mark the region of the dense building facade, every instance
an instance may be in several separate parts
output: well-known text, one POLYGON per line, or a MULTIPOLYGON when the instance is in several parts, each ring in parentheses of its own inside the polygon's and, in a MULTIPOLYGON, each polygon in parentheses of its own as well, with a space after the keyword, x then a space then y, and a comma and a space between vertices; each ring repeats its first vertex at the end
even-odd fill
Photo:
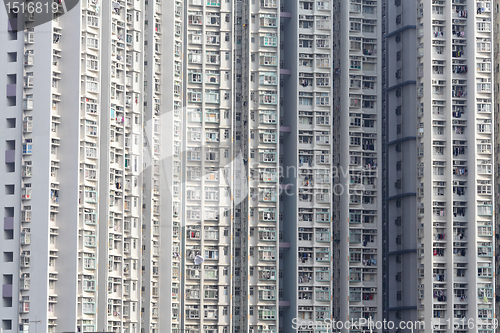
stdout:
MULTIPOLYGON (((2 243, 5 259, 2 268, 4 279, 3 283, 2 328, 6 331, 26 332, 32 330, 44 332, 67 331, 105 331, 138 332, 140 327, 141 230, 142 112, 143 92, 142 83, 143 44, 142 36, 144 3, 119 1, 113 2, 81 1, 76 7, 59 18, 31 28, 36 17, 27 13, 7 20, 6 13, 2 12, 2 22, 9 23, 8 33, 2 34, 3 51, 9 63, 3 71, 8 80, 5 114, 9 131, 4 132, 6 146, 4 179, 8 179, 4 216, 5 239, 2 243)), ((66 11, 60 2, 58 11, 66 11)))
POLYGON ((386 153, 385 158, 386 240, 385 249, 386 317, 391 320, 426 320, 426 331, 450 332, 448 323, 456 318, 474 318, 474 329, 459 322, 454 332, 488 332, 494 316, 494 276, 493 167, 493 74, 492 65, 493 13, 490 1, 465 1, 439 2, 388 1, 386 5, 385 116, 386 153))
MULTIPOLYGON (((361 1, 336 2, 335 41, 338 46, 335 51, 335 106, 334 163, 333 167, 335 184, 334 190, 335 198, 333 205, 333 225, 335 232, 333 242, 335 250, 335 284, 335 319, 343 321, 361 318, 374 321, 383 320, 382 303, 382 179, 380 169, 382 162, 382 53, 382 1, 361 1)), ((370 331, 368 326, 359 327, 359 331, 370 331)))
MULTIPOLYGON (((140 304, 141 286, 151 282, 155 294, 155 283, 145 274, 146 283, 141 283, 141 233, 143 130, 143 45, 144 5, 140 2, 114 2, 82 1, 79 5, 58 19, 30 29, 35 17, 18 15, 10 20, 2 13, 2 20, 8 28, 2 40, 8 65, 4 73, 7 78, 5 142, 5 179, 9 179, 6 184, 4 220, 5 239, 2 243, 4 259, 2 266, 3 278, 2 330, 10 331, 94 331, 138 332, 140 327, 140 304)), ((158 248, 152 239, 152 254, 158 256, 158 248)), ((62 4, 58 8, 62 13, 65 9, 62 4)), ((153 266, 152 275, 158 275, 153 266)))
MULTIPOLYGON (((494 85, 493 85, 495 93, 493 101, 493 108, 495 117, 494 122, 494 139, 496 144, 500 138, 500 119, 499 115, 500 109, 500 102, 499 83, 498 78, 500 74, 500 29, 500 1, 493 1, 493 12, 494 10, 493 21, 494 19, 493 27, 494 31, 493 38, 493 48, 494 53, 493 60, 494 68, 492 68, 494 75, 494 85)), ((499 206, 500 200, 498 200, 498 193, 500 193, 500 184, 497 177, 500 175, 500 171, 499 167, 500 159, 499 148, 495 152, 494 170, 492 171, 495 176, 494 187, 496 200, 495 203, 495 238, 500 228, 500 220, 498 214, 500 211, 499 206)), ((495 314, 500 313, 500 282, 496 278, 495 285, 495 314)), ((498 274, 500 267, 499 253, 495 252, 495 274, 498 274)))
MULTIPOLYGON (((231 316, 233 304, 240 296, 234 292, 232 280, 242 278, 233 275, 233 242, 239 240, 237 230, 232 229, 235 220, 242 217, 233 215, 231 186, 234 167, 231 163, 233 156, 235 121, 233 110, 235 106, 234 96, 231 92, 235 90, 235 36, 233 29, 235 4, 217 1, 191 1, 185 3, 183 27, 184 41, 182 69, 184 74, 184 89, 185 101, 184 118, 186 122, 183 127, 185 151, 183 163, 185 172, 183 176, 181 204, 184 224, 182 226, 182 242, 180 266, 184 280, 181 286, 181 295, 185 295, 179 310, 180 323, 179 332, 230 332, 234 321, 240 317, 231 316), (203 258, 204 263, 197 262, 197 258, 203 258)), ((238 259, 242 255, 237 253, 238 259)))
MULTIPOLYGON (((494 316, 494 267, 493 126, 492 11, 491 2, 462 0, 451 3, 389 0, 326 1, 322 0, 183 1, 177 0, 81 0, 76 7, 59 18, 34 27, 32 15, 0 16, 8 31, 0 36, 6 66, 0 69, 6 88, 0 137, 4 145, 1 200, 3 209, 1 329, 5 332, 72 332, 276 333, 280 332, 325 333, 325 328, 295 327, 301 323, 354 319, 403 321, 426 320, 426 331, 448 332, 448 318, 479 318, 475 331, 485 333, 494 316)), ((350 332, 371 332, 366 325, 350 332)), ((62 1, 56 10, 65 11, 62 1)), ((470 331, 461 326, 455 332, 470 331)))
MULTIPOLYGON (((333 12, 332 3, 328 1, 284 1, 282 7, 281 56, 280 60, 281 88, 280 121, 282 154, 280 158, 281 188, 280 238, 282 243, 282 264, 280 268, 285 276, 280 287, 284 295, 280 328, 289 332, 295 318, 298 323, 319 322, 333 318, 332 297, 333 269, 332 265, 333 251, 332 247, 331 206, 333 197, 332 188, 332 130, 333 80, 332 76, 333 56, 333 43, 332 32, 333 12)), ((313 332, 314 329, 304 327, 296 329, 299 333, 313 332)))
POLYGON ((416 32, 418 2, 406 2, 398 3, 387 1, 385 5, 387 14, 384 23, 385 35, 384 52, 386 56, 384 63, 384 106, 385 110, 384 119, 384 183, 384 242, 383 247, 384 255, 384 317, 396 321, 417 319, 417 250, 417 162, 416 131, 417 124, 416 108, 417 62, 416 51, 417 39, 416 32))

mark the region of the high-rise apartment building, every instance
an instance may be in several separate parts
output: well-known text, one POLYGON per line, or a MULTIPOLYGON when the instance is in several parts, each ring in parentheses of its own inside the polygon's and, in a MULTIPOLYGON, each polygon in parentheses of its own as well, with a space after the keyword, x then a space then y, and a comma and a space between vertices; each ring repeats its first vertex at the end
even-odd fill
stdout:
MULTIPOLYGON (((496 93, 493 98, 494 122, 494 140, 495 144, 499 142, 500 138, 500 119, 499 115, 500 109, 500 101, 499 86, 500 82, 498 79, 500 71, 500 14, 500 1, 493 1, 492 5, 493 15, 493 55, 493 66, 492 70, 494 74, 493 88, 496 93)), ((500 161, 499 148, 495 152, 494 170, 492 172, 496 179, 493 186, 495 195, 498 199, 498 193, 500 193, 500 184, 498 180, 500 173, 499 165, 500 161)), ((495 285, 495 313, 497 316, 500 312, 500 282, 496 278, 495 285)), ((498 245, 498 230, 500 230, 500 220, 497 213, 500 212, 499 205, 500 199, 495 201, 495 223, 495 238, 498 245)), ((500 260, 499 253, 495 252, 495 275, 500 271, 500 260)))
MULTIPOLYGON (((334 143, 334 153, 333 176, 336 183, 334 188, 333 219, 334 237, 333 242, 335 250, 334 264, 335 318, 341 321, 364 319, 374 321, 383 320, 382 305, 382 181, 379 170, 382 163, 382 47, 382 1, 359 1, 335 2, 336 12, 335 29, 335 67, 332 72, 335 76, 334 143)), ((361 326, 360 331, 368 330, 368 326, 361 326)))
POLYGON ((426 320, 426 332, 450 332, 450 321, 456 324, 455 332, 489 332, 494 315, 494 283, 493 162, 493 73, 492 69, 493 15, 490 1, 395 1, 386 2, 385 29, 385 164, 385 220, 384 269, 386 287, 384 309, 387 320, 426 320), (474 328, 466 324, 470 317, 474 322, 474 328))
POLYGON ((253 2, 190 2, 185 5, 182 24, 184 57, 180 65, 185 76, 182 132, 183 172, 179 193, 182 210, 180 268, 182 273, 181 298, 178 330, 192 332, 249 332, 270 333, 291 329, 292 319, 322 320, 331 318, 331 283, 332 279, 330 214, 331 196, 331 92, 333 85, 331 77, 332 56, 330 3, 309 1, 282 3, 262 0, 253 2))
MULTIPOLYGON (((280 319, 280 330, 287 332, 294 331, 291 326, 295 318, 297 323, 319 322, 331 319, 333 315, 332 300, 333 262, 331 212, 332 198, 332 162, 333 98, 332 94, 333 86, 332 70, 334 49, 332 31, 333 14, 332 1, 283 1, 281 5, 281 22, 282 28, 280 44, 281 49, 280 66, 280 128, 281 132, 280 157, 281 186, 280 205, 280 236, 282 247, 280 268, 283 275, 280 286, 283 291, 283 306, 281 310, 283 315, 280 319)), ((313 332, 305 326, 297 332, 313 332)))
MULTIPOLYGON (((236 54, 236 34, 234 29, 237 9, 241 10, 242 4, 217 1, 195 1, 185 2, 183 26, 184 41, 181 67, 184 79, 183 95, 185 108, 183 118, 183 169, 181 193, 181 209, 182 213, 180 263, 181 274, 184 278, 180 286, 179 332, 231 332, 242 317, 244 309, 239 306, 246 292, 241 288, 244 249, 233 245, 241 240, 241 222, 237 228, 235 224, 244 218, 242 209, 232 210, 233 197, 239 197, 232 186, 234 182, 247 176, 240 167, 232 163, 234 153, 246 154, 234 148, 242 145, 243 135, 242 131, 241 96, 239 102, 240 112, 236 118, 236 92, 242 93, 236 82, 236 67, 240 68, 239 72, 241 85, 241 68, 245 63, 242 53, 236 54), (237 126, 240 130, 239 137, 235 137, 237 126), (235 175, 236 168, 240 174, 235 175), (237 64, 237 56, 241 59, 237 64), (237 308, 240 313, 234 313, 237 308)), ((246 186, 241 188, 246 200, 246 186)), ((244 159, 239 154, 242 165, 244 159)))
MULTIPOLYGON (((59 18, 31 28, 38 16, 32 13, 18 14, 9 20, 4 10, 1 21, 9 28, 1 34, 4 58, 8 61, 2 72, 7 88, 4 112, 7 129, 2 133, 5 150, 3 175, 6 191, 3 195, 4 237, 2 241, 3 261, 2 327, 4 331, 28 332, 97 331, 139 332, 141 316, 141 218, 142 197, 141 185, 142 159, 143 47, 144 3, 140 1, 108 1, 86 0, 59 18)), ((65 4, 59 0, 58 11, 66 11, 65 4)))
POLYGON ((180 325, 181 281, 180 257, 181 249, 181 212, 182 153, 182 80, 183 33, 182 28, 182 1, 162 1, 156 0, 146 2, 143 32, 144 44, 144 62, 140 74, 144 76, 143 131, 143 152, 142 189, 143 197, 142 234, 142 267, 143 271, 141 285, 141 331, 157 333, 167 331, 176 332, 180 325))

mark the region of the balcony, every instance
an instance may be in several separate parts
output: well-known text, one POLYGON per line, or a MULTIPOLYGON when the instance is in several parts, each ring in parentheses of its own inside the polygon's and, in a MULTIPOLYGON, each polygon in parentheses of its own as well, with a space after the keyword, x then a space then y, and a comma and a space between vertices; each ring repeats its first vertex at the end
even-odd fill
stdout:
POLYGON ((86 314, 95 314, 95 303, 93 302, 84 302, 83 305, 83 313, 86 314))
POLYGON ((89 292, 96 291, 96 281, 91 279, 92 280, 83 280, 82 284, 83 286, 83 290, 89 292))
POLYGON ((187 308, 185 318, 188 320, 195 320, 200 319, 199 310, 195 308, 187 308))
POLYGON ((85 235, 84 238, 84 246, 87 247, 96 247, 96 237, 93 235, 85 235))
POLYGON ((272 190, 267 190, 269 191, 260 191, 259 194, 259 201, 262 202, 276 202, 277 198, 277 194, 276 192, 272 190))
POLYGON ((161 3, 155 2, 154 4, 154 8, 156 13, 161 14, 162 10, 161 12, 161 3))
POLYGON ((26 268, 30 267, 30 260, 31 258, 30 253, 29 251, 25 251, 21 254, 20 263, 20 267, 22 268, 26 268))
POLYGON ((159 318, 159 308, 157 307, 153 307, 152 310, 152 317, 155 318, 159 318))
POLYGON ((88 190, 86 190, 85 193, 85 202, 92 203, 97 203, 97 195, 96 191, 88 190))
POLYGON ((32 76, 28 76, 24 78, 24 87, 25 89, 32 88, 33 88, 34 84, 34 77, 32 76))
POLYGON ((259 306, 258 314, 259 320, 275 320, 276 318, 276 311, 274 307, 268 306, 259 306))
POLYGON ((276 161, 276 153, 273 151, 265 151, 259 153, 259 161, 265 163, 275 163, 276 161))
POLYGON ((266 261, 275 261, 276 259, 276 250, 272 247, 266 247, 259 251, 259 260, 266 261))
POLYGON ((31 233, 28 231, 23 231, 21 234, 20 241, 22 245, 27 245, 31 244, 31 233))
POLYGON ((29 32, 25 33, 25 37, 24 40, 25 44, 33 44, 34 42, 34 31, 27 31, 29 32))
POLYGON ((23 123, 23 132, 26 133, 31 133, 33 130, 33 121, 31 120, 24 120, 23 123))
POLYGON ((96 259, 92 257, 84 257, 84 266, 83 264, 84 269, 91 270, 97 269, 96 268, 96 259))
POLYGON ((85 156, 86 158, 95 159, 97 158, 97 148, 96 148, 92 146, 87 146, 85 150, 85 156))
MULTIPOLYGON (((186 277, 189 279, 200 279, 200 270, 198 269, 187 269, 186 277)), ((217 271, 215 271, 214 274, 217 274, 217 271)))
POLYGON ((276 172, 268 171, 264 172, 260 172, 259 175, 259 181, 262 182, 276 182, 278 177, 276 172))
POLYGON ((27 66, 33 66, 34 64, 34 55, 32 54, 25 54, 24 57, 24 64, 25 68, 27 66))
POLYGON ((32 211, 30 210, 23 210, 21 213, 21 222, 31 222, 31 215, 32 211))
POLYGON ((23 110, 25 111, 29 111, 33 110, 33 107, 34 103, 32 98, 27 98, 23 100, 23 110))
POLYGON ((199 287, 195 287, 197 288, 188 289, 186 292, 186 298, 191 300, 195 300, 200 299, 200 292, 199 287))
POLYGON ((20 313, 29 313, 30 309, 30 302, 28 301, 24 301, 24 300, 20 302, 20 313))
POLYGON ((267 270, 259 270, 258 277, 259 280, 276 280, 276 271, 274 270, 269 270, 265 269, 267 270))
POLYGON ((259 95, 259 104, 264 105, 276 105, 277 103, 277 94, 273 93, 264 93, 259 95))
POLYGON ((30 278, 28 273, 27 277, 25 274, 20 280, 20 287, 19 285, 20 290, 29 290, 30 288, 30 278))
POLYGON ((32 188, 30 187, 23 187, 22 190, 22 200, 31 200, 32 194, 32 188))
POLYGON ((92 168, 90 168, 91 165, 87 165, 86 164, 85 173, 85 180, 93 181, 97 180, 97 170, 92 166, 92 168), (86 166, 90 166, 88 167, 86 166))
POLYGON ((259 133, 259 142, 262 143, 276 143, 277 141, 277 134, 274 132, 264 132, 266 131, 259 133))
POLYGON ((32 166, 28 165, 23 165, 22 170, 22 177, 27 177, 25 178, 32 177, 32 166))

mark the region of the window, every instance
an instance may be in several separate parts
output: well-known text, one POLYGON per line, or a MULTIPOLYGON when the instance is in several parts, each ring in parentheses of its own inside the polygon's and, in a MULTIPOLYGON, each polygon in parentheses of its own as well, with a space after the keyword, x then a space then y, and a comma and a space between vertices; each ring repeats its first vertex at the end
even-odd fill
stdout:
MULTIPOLYGON (((188 39, 191 44, 198 44, 198 45, 202 44, 202 31, 196 30, 191 30, 189 31, 188 32, 188 39)), ((207 41, 208 39, 208 34, 207 36, 207 41)))
POLYGON ((276 308, 272 306, 259 306, 258 309, 258 316, 260 320, 275 320, 276 318, 276 308))
POLYGON ((277 16, 274 14, 260 14, 260 17, 259 22, 261 27, 277 27, 277 16))
POLYGON ((275 33, 268 33, 264 34, 261 34, 260 37, 260 46, 275 47, 277 46, 277 34, 275 33))
POLYGON ((264 8, 276 8, 277 6, 277 0, 260 0, 260 6, 264 8))
POLYGON ((87 76, 86 79, 86 83, 87 91, 90 92, 94 92, 94 93, 98 92, 98 84, 97 79, 93 77, 87 76))
POLYGON ((260 111, 259 114, 259 121, 260 123, 269 124, 276 124, 277 119, 277 115, 276 112, 272 111, 260 111))
POLYGON ((188 122, 200 123, 201 121, 201 109, 188 109, 188 122))
POLYGON ((99 47, 99 40, 96 38, 90 37, 92 36, 96 36, 92 34, 87 34, 87 47, 93 49, 98 49, 99 47))
POLYGON ((193 83, 201 83, 202 81, 202 75, 201 71, 194 69, 192 69, 188 71, 188 82, 193 83))
POLYGON ((264 52, 262 52, 259 57, 259 61, 260 65, 267 66, 277 66, 277 58, 276 53, 264 52))
POLYGON ((96 263, 95 254, 88 253, 84 253, 84 268, 92 270, 96 268, 96 263))
POLYGON ((32 139, 26 139, 24 144, 23 145, 23 154, 32 154, 32 150, 33 146, 32 139))
POLYGON ((316 106, 329 106, 330 104, 330 94, 328 93, 316 93, 316 106))
POLYGON ((217 162, 219 159, 219 150, 214 148, 208 148, 205 153, 205 161, 212 162, 217 162))
POLYGON ((206 89, 205 92, 205 102, 208 103, 219 103, 220 98, 220 94, 219 90, 214 90, 206 89))
POLYGON ((207 31, 206 34, 206 44, 209 45, 220 45, 220 34, 219 32, 207 31))
POLYGON ((350 31, 356 32, 360 32, 361 30, 361 23, 360 19, 350 19, 350 31))
POLYGON ((490 32, 491 30, 491 23, 489 18, 487 19, 483 19, 483 21, 479 22, 477 22, 477 30, 483 32, 490 32))
POLYGON ((83 298, 82 303, 83 313, 88 314, 94 314, 95 312, 95 303, 94 298, 83 298))
POLYGON ((202 51, 200 50, 188 50, 188 62, 191 63, 202 63, 202 51))
POLYGON ((202 101, 202 90, 200 89, 188 89, 187 96, 188 102, 199 103, 203 102, 202 101))
POLYGON ((218 240, 219 238, 219 232, 218 227, 205 227, 205 239, 210 240, 218 240))
POLYGON ((218 258, 218 247, 207 247, 205 250, 205 259, 213 260, 217 260, 218 258))
POLYGON ((265 104, 276 105, 277 103, 277 91, 260 91, 259 94, 259 104, 265 104))
POLYGON ((259 77, 260 79, 260 84, 263 85, 277 85, 277 76, 275 72, 262 72, 259 77))

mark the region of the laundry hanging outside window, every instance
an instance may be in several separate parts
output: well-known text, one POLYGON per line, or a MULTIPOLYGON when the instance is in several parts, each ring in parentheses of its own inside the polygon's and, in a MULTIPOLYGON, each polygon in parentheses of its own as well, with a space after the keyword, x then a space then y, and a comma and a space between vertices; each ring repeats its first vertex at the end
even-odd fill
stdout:
POLYGON ((204 258, 202 256, 198 255, 196 255, 194 259, 194 261, 195 265, 199 265, 203 263, 204 262, 204 258))

